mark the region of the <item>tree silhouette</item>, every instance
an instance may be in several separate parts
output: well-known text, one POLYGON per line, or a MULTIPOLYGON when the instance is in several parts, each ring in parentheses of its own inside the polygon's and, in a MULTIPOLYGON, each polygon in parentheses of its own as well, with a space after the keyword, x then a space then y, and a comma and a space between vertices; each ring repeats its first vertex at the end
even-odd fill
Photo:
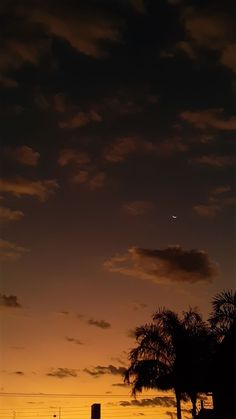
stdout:
POLYGON ((236 393, 235 376, 236 378, 236 362, 235 358, 236 350, 236 292, 231 291, 223 291, 215 295, 212 301, 213 310, 209 319, 212 330, 216 337, 217 343, 212 359, 210 371, 212 382, 212 387, 215 411, 218 418, 232 419, 236 417, 235 397, 236 393))
POLYGON ((215 295, 212 301, 212 310, 208 323, 204 322, 201 315, 195 310, 191 309, 183 313, 181 318, 177 313, 164 308, 157 310, 153 317, 153 322, 135 329, 135 335, 137 346, 130 351, 129 357, 130 365, 125 374, 125 381, 132 385, 133 396, 145 389, 174 390, 176 398, 177 419, 181 419, 181 399, 190 398, 192 403, 192 415, 194 419, 197 415, 196 404, 198 393, 212 393, 214 401, 214 417, 218 419, 236 419, 236 413, 235 402, 236 388, 235 384, 236 370, 236 293, 232 291, 223 291, 215 295))
POLYGON ((173 389, 176 397, 177 418, 181 419, 181 398, 190 397, 193 407, 192 413, 194 418, 196 415, 196 403, 198 391, 204 391, 206 386, 201 376, 202 364, 206 359, 206 349, 210 340, 210 336, 209 329, 197 312, 191 309, 187 312, 183 313, 182 319, 174 312, 166 309, 160 309, 153 315, 153 323, 138 327, 135 332, 137 346, 131 351, 129 356, 130 366, 126 371, 125 380, 132 385, 132 391, 134 395, 138 392, 141 392, 143 388, 153 388, 163 390, 168 390, 173 389))

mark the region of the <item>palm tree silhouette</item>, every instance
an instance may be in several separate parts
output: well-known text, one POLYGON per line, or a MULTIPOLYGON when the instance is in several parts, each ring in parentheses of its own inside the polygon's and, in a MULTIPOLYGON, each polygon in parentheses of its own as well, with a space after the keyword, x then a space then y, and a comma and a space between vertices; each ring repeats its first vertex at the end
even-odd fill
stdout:
POLYGON ((224 337, 228 332, 230 328, 235 321, 236 317, 236 293, 231 290, 225 291, 216 294, 212 301, 213 310, 210 316, 209 321, 213 330, 215 330, 219 337, 220 338, 224 337))
POLYGON ((214 408, 216 412, 217 418, 234 419, 236 416, 235 397, 236 393, 235 376, 236 378, 236 362, 235 358, 236 348, 236 292, 225 290, 215 295, 212 301, 213 310, 209 319, 213 333, 215 334, 217 343, 210 366, 210 375, 212 380, 212 384, 214 404, 214 408))
POLYGON ((176 397, 177 418, 181 419, 181 398, 190 397, 193 406, 192 413, 194 418, 196 415, 196 403, 198 391, 205 391, 206 384, 201 376, 202 365, 206 358, 206 349, 210 340, 210 336, 209 329, 197 312, 191 309, 187 312, 183 313, 182 319, 174 312, 166 309, 160 309, 153 315, 153 323, 138 327, 135 332, 137 347, 131 350, 129 358, 130 362, 130 366, 127 370, 124 379, 132 385, 132 392, 134 396, 144 388, 151 389, 168 390, 173 389, 176 397))

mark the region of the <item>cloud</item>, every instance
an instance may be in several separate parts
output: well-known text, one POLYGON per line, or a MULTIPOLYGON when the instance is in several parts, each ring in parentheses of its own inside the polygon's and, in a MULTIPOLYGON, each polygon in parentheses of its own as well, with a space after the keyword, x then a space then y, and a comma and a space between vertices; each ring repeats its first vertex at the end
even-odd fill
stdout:
POLYGON ((18 86, 18 82, 14 79, 10 77, 6 76, 0 74, 0 86, 4 87, 5 88, 17 88, 18 86))
POLYGON ((74 165, 76 167, 76 171, 71 178, 72 182, 76 184, 86 184, 90 190, 95 190, 103 187, 106 180, 106 173, 97 169, 91 163, 91 159, 87 152, 81 151, 74 149, 65 149, 61 150, 58 162, 60 166, 74 165))
POLYGON ((127 202, 122 205, 122 209, 128 214, 132 216, 138 216, 142 215, 147 214, 155 208, 154 204, 150 201, 146 200, 142 200, 138 201, 131 201, 127 202))
POLYGON ((230 69, 235 73, 236 73, 236 42, 225 46, 225 47, 222 53, 220 60, 221 63, 230 69))
POLYGON ((31 181, 20 177, 13 179, 0 179, 0 191, 2 192, 11 194, 17 197, 28 196, 33 196, 37 198, 41 201, 46 201, 50 195, 54 193, 59 187, 58 183, 54 180, 31 181))
POLYGON ((7 157, 9 157, 14 160, 23 165, 30 166, 37 166, 40 155, 38 152, 34 151, 31 147, 26 146, 22 146, 14 149, 12 148, 5 148, 4 153, 7 157))
POLYGON ((228 40, 232 33, 233 28, 230 24, 229 18, 223 15, 211 13, 206 11, 202 13, 197 12, 193 9, 188 9, 184 16, 184 23, 185 29, 188 35, 195 43, 195 45, 203 47, 208 49, 217 50, 223 48, 225 44, 228 40))
POLYGON ((134 302, 132 305, 132 307, 134 311, 138 311, 138 310, 147 308, 149 306, 145 303, 138 302, 134 302))
POLYGON ((221 185, 223 186, 219 186, 212 191, 212 194, 215 195, 220 195, 224 193, 226 193, 230 191, 231 191, 231 186, 229 185, 221 185))
POLYGON ((18 297, 14 295, 9 295, 1 294, 0 292, 0 306, 2 306, 10 308, 19 308, 23 307, 21 305, 18 301, 18 297))
POLYGON ((94 58, 102 58, 105 56, 104 41, 115 42, 120 41, 120 25, 107 16, 103 15, 99 9, 93 10, 80 7, 76 4, 76 8, 61 7, 59 3, 56 8, 51 9, 42 7, 35 10, 33 14, 29 11, 29 18, 32 22, 41 24, 45 32, 53 36, 67 41, 70 45, 73 48, 79 52, 94 58))
POLYGON ((228 185, 223 185, 225 186, 220 186, 214 189, 211 193, 206 203, 197 205, 195 205, 193 209, 194 209, 195 213, 201 217, 209 218, 213 218, 221 212, 226 208, 233 206, 236 204, 236 197, 225 195, 226 194, 231 191, 231 187, 228 185))
POLYGON ((66 339, 67 341, 78 345, 82 345, 82 342, 78 339, 71 337, 66 337, 66 339))
POLYGON ((175 46, 176 48, 182 51, 186 54, 187 54, 189 58, 193 60, 196 59, 196 54, 193 47, 192 46, 190 42, 186 41, 180 41, 175 44, 175 46))
MULTIPOLYGON (((32 40, 26 39, 19 40, 15 38, 7 39, 2 41, 2 53, 0 57, 0 70, 4 72, 12 69, 16 70, 26 64, 37 66, 41 60, 49 51, 49 42, 44 39, 36 39, 32 40)), ((3 74, 3 79, 6 83, 9 79, 7 75, 3 74)), ((13 86, 8 87, 15 87, 12 80, 13 86)), ((22 32, 21 34, 17 34, 22 37, 22 32)))
POLYGON ((76 51, 93 58, 102 58, 106 56, 106 43, 110 44, 119 41, 121 36, 121 20, 104 12, 98 7, 91 7, 81 3, 73 5, 67 6, 66 2, 55 1, 45 2, 30 2, 23 0, 19 3, 18 1, 4 2, 4 6, 1 9, 1 14, 5 23, 2 27, 0 69, 2 72, 2 83, 7 87, 16 87, 17 83, 12 80, 6 73, 9 71, 18 69, 25 65, 39 66, 48 57, 51 61, 53 51, 51 47, 52 40, 56 38, 64 41, 72 48, 76 51), (8 28, 12 25, 11 32, 8 28))
POLYGON ((92 110, 88 112, 81 112, 81 111, 69 117, 68 118, 67 120, 59 122, 59 126, 60 128, 73 129, 77 128, 82 127, 92 122, 97 122, 97 123, 102 121, 102 118, 100 114, 93 110, 92 110))
POLYGON ((155 148, 153 143, 141 140, 134 137, 123 137, 125 138, 120 138, 114 141, 109 145, 105 151, 104 156, 105 160, 109 161, 111 163, 119 163, 125 160, 131 155, 139 153, 147 154, 151 154, 155 148))
POLYGON ((53 377, 61 379, 65 378, 72 377, 74 378, 78 376, 77 374, 77 370, 76 369, 62 368, 58 368, 56 369, 52 369, 49 373, 45 374, 50 377, 53 377))
POLYGON ((97 170, 91 167, 86 168, 88 169, 83 170, 79 170, 79 172, 75 174, 72 178, 73 183, 78 184, 85 184, 90 190, 94 190, 102 188, 104 186, 107 176, 105 172, 99 171, 95 172, 97 170))
POLYGON ((29 251, 28 249, 6 240, 0 239, 0 261, 14 261, 18 259, 25 253, 29 251))
POLYGON ((105 183, 106 179, 106 174, 103 172, 98 172, 93 174, 88 183, 89 188, 92 190, 99 189, 103 187, 105 183))
POLYGON ((23 211, 13 210, 9 208, 0 206, 0 221, 4 222, 11 221, 16 221, 21 219, 24 215, 23 211))
POLYGON ((187 122, 193 124, 197 128, 202 129, 209 128, 214 128, 218 130, 236 130, 236 116, 232 116, 227 118, 223 115, 224 110, 221 108, 216 109, 211 109, 196 111, 185 111, 180 114, 181 119, 187 122))
POLYGON ((175 407, 176 403, 173 397, 164 396, 162 397, 147 398, 139 400, 135 399, 130 401, 120 401, 120 406, 126 407, 130 406, 145 407, 153 407, 157 406, 164 407, 175 407))
POLYGON ((60 166, 65 166, 72 163, 76 164, 76 166, 82 166, 86 165, 90 163, 90 158, 88 154, 86 152, 80 151, 73 149, 64 149, 60 151, 58 162, 60 166))
POLYGON ((155 283, 162 283, 167 281, 176 282, 180 282, 195 283, 201 281, 208 282, 216 276, 217 272, 216 264, 210 260, 208 255, 204 251, 196 250, 197 249, 186 250, 179 246, 170 246, 166 248, 154 250, 138 248, 134 247, 130 248, 126 254, 115 256, 105 261, 104 266, 108 271, 113 272, 120 273, 120 274, 154 282, 155 283))
POLYGON ((111 324, 108 322, 104 320, 99 320, 89 319, 87 322, 88 324, 102 329, 106 329, 111 327, 111 324))
POLYGON ((22 371, 16 371, 13 373, 19 376, 23 376, 24 374, 24 372, 22 371))
POLYGON ((194 160, 195 163, 199 165, 203 165, 218 169, 227 167, 234 166, 236 160, 234 155, 224 155, 210 154, 208 155, 204 155, 199 157, 194 160))
POLYGON ((123 376, 126 369, 123 367, 115 367, 114 365, 102 366, 99 365, 95 367, 92 370, 90 369, 85 368, 84 371, 85 372, 90 375, 96 378, 106 374, 115 375, 119 375, 123 376))
POLYGON ((224 9, 216 13, 211 9, 202 9, 186 8, 182 16, 187 37, 188 41, 182 41, 189 47, 184 49, 190 59, 196 59, 196 50, 204 49, 218 52, 219 60, 218 62, 236 73, 235 49, 236 45, 232 40, 234 40, 236 34, 234 21, 232 16, 226 14, 224 9))

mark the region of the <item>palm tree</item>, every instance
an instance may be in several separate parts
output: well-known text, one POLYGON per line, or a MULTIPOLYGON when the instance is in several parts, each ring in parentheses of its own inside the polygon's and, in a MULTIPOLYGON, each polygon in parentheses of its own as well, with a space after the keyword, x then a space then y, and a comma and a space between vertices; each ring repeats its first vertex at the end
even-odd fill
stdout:
POLYGON ((217 343, 211 366, 212 386, 213 390, 214 406, 218 418, 223 417, 229 419, 236 417, 235 397, 236 391, 235 383, 236 369, 235 352, 236 354, 236 292, 231 291, 223 291, 217 294, 212 301, 213 310, 209 319, 212 330, 216 337, 217 343))
POLYGON ((223 338, 228 332, 230 328, 236 319, 236 293, 231 290, 227 291, 225 290, 216 294, 212 301, 213 311, 212 311, 209 319, 212 329, 216 331, 219 337, 219 338, 223 338))
POLYGON ((207 338, 209 338, 209 330, 207 326, 203 321, 200 315, 191 309, 187 312, 183 312, 183 317, 181 320, 178 315, 172 311, 164 309, 159 309, 153 316, 153 323, 138 327, 135 332, 135 336, 138 344, 130 353, 130 366, 126 372, 125 380, 132 384, 132 389, 134 396, 137 392, 141 392, 143 388, 153 388, 163 390, 168 390, 173 389, 175 393, 177 410, 177 418, 181 419, 181 400, 186 394, 190 397, 193 407, 192 413, 194 418, 196 415, 196 403, 198 391, 203 391, 203 381, 200 376, 201 368, 201 363, 205 357, 205 351, 207 338))
MULTIPOLYGON (((135 395, 143 389, 150 389, 169 390, 174 388, 176 396, 177 408, 177 418, 181 419, 180 393, 178 389, 174 375, 173 366, 175 359, 175 352, 173 347, 170 343, 171 337, 159 324, 151 323, 137 328, 135 331, 135 335, 138 346, 131 351, 129 357, 130 365, 125 374, 125 380, 132 385, 132 394, 135 395)), ((169 312, 169 317, 175 317, 174 312, 169 312)), ((166 309, 162 311, 163 316, 167 313, 166 309)))

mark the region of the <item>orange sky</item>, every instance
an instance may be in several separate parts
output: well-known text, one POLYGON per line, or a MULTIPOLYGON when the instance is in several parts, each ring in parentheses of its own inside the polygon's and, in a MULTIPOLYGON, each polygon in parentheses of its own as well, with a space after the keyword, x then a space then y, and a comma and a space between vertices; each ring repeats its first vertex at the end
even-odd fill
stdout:
MULTIPOLYGON (((156 309, 165 307, 178 312, 197 306, 206 321, 211 309, 211 300, 218 291, 235 288, 235 133, 236 127, 235 104, 235 45, 234 2, 181 0, 47 0, 4 1, 0 8, 0 22, 3 32, 0 65, 0 135, 1 139, 0 208, 1 235, 0 244, 1 281, 0 286, 1 341, 0 362, 0 418, 13 418, 34 417, 32 409, 51 415, 54 408, 68 409, 68 418, 76 419, 73 409, 83 409, 84 416, 88 417, 91 403, 101 402, 107 419, 115 411, 114 417, 137 416, 175 418, 172 394, 144 393, 149 402, 133 403, 129 388, 124 386, 122 372, 128 365, 128 354, 135 344, 132 332, 135 327, 150 322, 156 309), (47 396, 29 396, 29 393, 89 395, 81 399, 47 396), (26 397, 13 397, 12 393, 25 393, 26 397)), ((183 417, 190 418, 190 413, 186 410, 183 417)))

